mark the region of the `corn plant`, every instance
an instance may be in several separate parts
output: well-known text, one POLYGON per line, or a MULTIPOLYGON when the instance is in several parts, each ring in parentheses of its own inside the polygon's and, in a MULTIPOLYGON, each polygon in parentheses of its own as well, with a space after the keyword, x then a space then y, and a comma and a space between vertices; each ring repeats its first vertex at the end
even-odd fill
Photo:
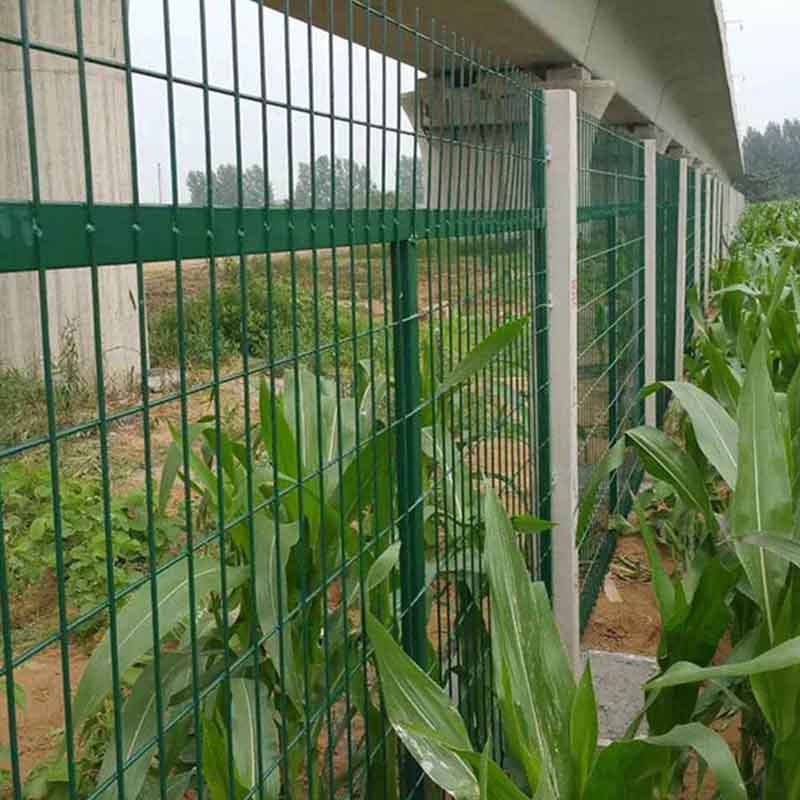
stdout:
MULTIPOLYGON (((325 785, 335 785, 332 754, 352 715, 364 717, 378 738, 386 725, 369 688, 366 660, 359 656, 363 636, 358 607, 365 596, 374 599, 373 610, 386 625, 394 621, 393 583, 387 579, 400 549, 393 525, 395 447, 392 427, 385 418, 390 379, 379 375, 369 385, 370 365, 363 365, 353 397, 345 397, 333 381, 299 366, 285 374, 280 392, 261 378, 258 425, 243 434, 230 433, 218 417, 201 419, 183 431, 174 428, 159 487, 159 511, 167 509, 179 477, 199 500, 193 517, 195 546, 178 556, 129 595, 87 665, 73 702, 74 728, 80 732, 112 696, 120 712, 97 775, 95 789, 101 797, 142 798, 159 789, 177 800, 190 786, 202 786, 212 800, 239 798, 259 784, 273 798, 314 773, 308 796, 321 798, 325 785), (329 699, 344 695, 351 699, 343 724, 332 724, 329 699), (340 584, 340 601, 331 602, 329 588, 334 579, 340 584), (325 753, 318 748, 324 730, 328 735, 325 753), (122 681, 128 688, 120 709, 122 681), (316 775, 317 763, 324 763, 323 775, 316 775)), ((469 500, 472 477, 460 458, 461 445, 440 422, 446 418, 449 398, 527 329, 525 318, 509 321, 480 342, 446 375, 425 374, 421 406, 424 483, 434 480, 443 460, 450 470, 444 481, 457 530, 456 553, 474 545, 478 513, 469 500), (440 411, 434 435, 434 408, 440 411)), ((373 797, 395 792, 396 743, 390 735, 379 754, 366 754, 365 741, 356 742, 353 763, 373 797)), ((66 781, 64 750, 28 791, 39 796, 55 791, 66 781)), ((439 522, 431 508, 424 515, 433 542, 439 522)), ((429 579, 449 565, 437 565, 431 553, 429 579)))
MULTIPOLYGON (((703 323, 696 345, 695 374, 702 386, 672 382, 651 387, 670 389, 683 414, 683 447, 658 430, 635 428, 613 447, 593 477, 592 484, 582 502, 581 515, 588 514, 605 476, 620 466, 626 450, 634 451, 653 478, 668 483, 701 530, 700 545, 672 580, 667 576, 641 504, 635 510, 648 553, 662 625, 659 660, 662 673, 648 688, 646 714, 652 732, 694 720, 709 721, 739 712, 742 720, 741 766, 751 798, 799 797, 800 785, 798 714, 800 707, 800 619, 799 612, 800 545, 797 521, 800 517, 800 367, 789 376, 794 350, 782 333, 788 326, 797 331, 795 292, 797 248, 783 243, 768 256, 747 267, 756 288, 720 292, 722 311, 716 322, 703 323), (735 649, 721 665, 710 664, 726 631, 735 649), (720 496, 710 488, 713 483, 724 483, 728 491, 720 496), (736 295, 742 303, 726 312, 725 303, 736 295), (712 681, 701 692, 699 682, 712 681), (785 314, 789 323, 775 324, 785 314)), ((726 265, 730 274, 741 276, 744 261, 726 265)))
POLYGON ((590 664, 576 684, 557 632, 544 585, 531 582, 518 547, 516 533, 493 489, 485 487, 486 557, 491 603, 491 644, 495 683, 494 688, 506 746, 502 758, 496 762, 490 738, 476 751, 465 725, 446 692, 404 653, 387 629, 374 617, 368 617, 368 633, 375 652, 387 714, 395 731, 431 781, 457 800, 486 797, 510 800, 564 798, 668 798, 678 752, 691 747, 714 772, 720 796, 729 800, 744 800, 746 792, 730 750, 714 732, 697 722, 678 726, 663 735, 619 741, 598 749, 598 720, 590 664))

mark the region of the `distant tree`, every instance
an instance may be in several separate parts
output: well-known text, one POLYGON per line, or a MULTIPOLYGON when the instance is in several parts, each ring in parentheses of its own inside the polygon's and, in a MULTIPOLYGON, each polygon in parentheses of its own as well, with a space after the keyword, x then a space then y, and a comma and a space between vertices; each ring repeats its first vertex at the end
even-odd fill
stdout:
POLYGON ((401 156, 399 162, 398 169, 399 203, 400 208, 408 208, 413 206, 416 200, 416 207, 425 207, 425 193, 426 189, 421 161, 411 156, 401 156))
MULTIPOLYGON (((346 158, 336 157, 332 169, 330 156, 321 154, 314 163, 314 207, 319 208, 331 208, 332 190, 335 195, 334 208, 350 208, 365 208, 368 195, 371 208, 379 208, 383 201, 388 209, 394 207, 398 196, 395 189, 399 189, 399 201, 397 205, 401 208, 409 208, 413 206, 415 190, 417 207, 424 207, 425 187, 420 161, 414 166, 415 159, 411 156, 400 156, 396 179, 388 176, 386 190, 382 196, 379 187, 369 174, 366 165, 353 162, 346 158)), ((312 204, 312 171, 310 163, 304 162, 298 167, 294 193, 294 207, 299 208, 310 208, 312 204)))
POLYGON ((331 208, 333 199, 335 208, 362 208, 366 206, 367 195, 377 191, 377 186, 369 178, 367 166, 336 156, 332 167, 329 155, 320 155, 314 163, 314 184, 312 188, 312 167, 308 162, 301 163, 298 168, 294 192, 294 207, 299 208, 310 208, 312 204, 312 189, 315 208, 331 208))
MULTIPOLYGON (((213 174, 212 192, 214 205, 223 206, 238 206, 238 169, 234 164, 219 164, 213 174)), ((242 173, 242 185, 243 205, 249 207, 262 207, 265 201, 265 180, 262 166, 253 163, 242 173)), ((188 173, 186 182, 190 195, 190 205, 205 205, 207 201, 207 183, 205 171, 193 170, 188 173)), ((274 197, 271 184, 267 190, 266 200, 270 205, 274 197)))
POLYGON ((800 119, 787 119, 782 123, 770 122, 763 133, 752 128, 748 130, 743 143, 746 176, 740 187, 751 201, 771 200, 800 195, 800 119))

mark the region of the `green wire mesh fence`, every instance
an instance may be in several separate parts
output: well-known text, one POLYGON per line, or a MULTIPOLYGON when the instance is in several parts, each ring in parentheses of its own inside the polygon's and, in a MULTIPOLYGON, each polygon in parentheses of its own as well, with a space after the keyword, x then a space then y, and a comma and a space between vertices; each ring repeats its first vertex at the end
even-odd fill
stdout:
MULTIPOLYGON (((477 742, 494 726, 481 545, 480 481, 492 482, 512 514, 549 514, 545 241, 543 97, 524 76, 419 18, 394 17, 362 2, 307 5, 298 19, 247 0, 186 4, 179 14, 165 1, 58 5, 22 0, 0 10, 0 62, 15 175, 2 172, 0 278, 3 296, 20 297, 17 350, 27 356, 0 365, 0 564, 7 791, 17 799, 27 790, 76 797, 272 797, 407 796, 422 778, 385 721, 362 621, 368 609, 391 627, 414 658, 447 686, 477 742), (50 715, 38 741, 24 710, 32 675, 46 675, 50 715), (62 731, 53 746, 42 743, 52 727, 62 731)), ((641 148, 621 140, 607 167, 619 173, 604 185, 611 211, 597 225, 614 228, 618 352, 604 437, 625 423, 639 379, 641 232, 640 209, 641 148)), ((524 542, 532 574, 548 577, 547 538, 524 542)))
MULTIPOLYGON (((677 271, 678 244, 677 239, 679 204, 680 163, 676 160, 659 154, 657 158, 657 203, 656 274, 656 342, 657 346, 656 373, 657 380, 671 380, 675 378, 677 271)), ((662 426, 670 398, 667 390, 660 390, 656 396, 656 416, 658 428, 662 426)))
MULTIPOLYGON (((688 166, 687 171, 686 243, 686 269, 685 280, 687 305, 695 287, 695 238, 697 226, 696 219, 696 173, 694 168, 688 166)), ((684 348, 688 348, 692 338, 694 327, 693 319, 687 307, 685 315, 684 348)))
MULTIPOLYGON (((578 401, 579 481, 581 490, 589 480, 595 464, 625 430, 643 422, 643 405, 638 396, 644 380, 644 145, 605 127, 586 115, 579 117, 578 256, 578 401)), ((640 479, 631 466, 624 466, 607 487, 586 530, 576 531, 580 559, 581 625, 585 625, 605 575, 615 544, 611 522, 615 514, 624 513, 630 492, 640 479)))
POLYGON ((708 222, 707 219, 709 198, 708 197, 708 182, 705 176, 701 177, 701 213, 699 229, 701 239, 700 246, 701 257, 699 275, 699 285, 698 290, 701 309, 705 312, 705 293, 706 271, 708 267, 706 253, 707 229, 708 222))
MULTIPOLYGON (((512 515, 549 517, 551 490, 543 93, 523 74, 429 22, 360 1, 295 4, 197 0, 177 8, 168 0, 110 2, 19 0, 0 8, 0 98, 4 101, 0 173, 0 291, 9 310, 0 321, 0 615, 4 704, 0 779, 8 796, 158 798, 341 797, 400 798, 416 793, 423 777, 387 725, 363 624, 368 610, 382 620, 419 664, 446 686, 479 747, 490 731, 499 747, 482 557, 481 483, 491 482, 512 515), (44 696, 49 715, 34 724, 26 708, 44 696)), ((644 419, 645 158, 642 144, 584 115, 579 120, 578 296, 579 484, 583 487, 611 442, 644 419)), ((678 161, 659 157, 657 169, 657 376, 672 377, 676 337, 678 161)), ((613 554, 615 524, 642 476, 629 462, 607 486, 587 528, 578 532, 581 622, 585 626, 613 554)), ((694 172, 689 170, 686 288, 694 282, 694 240, 706 232, 706 181, 700 219, 694 219, 694 172)), ((546 535, 521 538, 532 576, 550 581, 550 540, 546 535)))

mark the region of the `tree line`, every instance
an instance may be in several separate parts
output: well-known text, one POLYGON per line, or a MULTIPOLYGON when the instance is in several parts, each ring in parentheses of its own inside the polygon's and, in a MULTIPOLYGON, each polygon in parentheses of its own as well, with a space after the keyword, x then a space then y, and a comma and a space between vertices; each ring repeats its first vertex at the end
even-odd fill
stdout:
POLYGON ((770 122, 763 132, 749 128, 743 142, 743 152, 745 164, 745 175, 741 187, 749 201, 755 202, 775 200, 800 196, 800 119, 785 119, 782 123, 770 122))
MULTIPOLYGON (((415 197, 417 206, 424 205, 424 186, 421 165, 411 156, 401 156, 397 165, 396 177, 387 179, 390 189, 382 193, 373 176, 377 169, 368 170, 366 165, 337 156, 332 163, 329 155, 321 155, 313 163, 303 162, 298 165, 294 183, 293 204, 296 209, 312 208, 323 209, 365 208, 368 200, 370 208, 392 207, 411 208, 415 197)), ((277 201, 271 182, 266 181, 263 168, 257 164, 251 164, 241 174, 242 204, 246 207, 261 207, 265 205, 284 207, 289 205, 288 197, 277 201)), ((233 163, 219 164, 212 172, 211 197, 214 206, 237 206, 239 201, 239 170, 233 163)), ((208 182, 205 170, 193 170, 188 173, 186 182, 191 204, 198 207, 208 203, 208 182)))

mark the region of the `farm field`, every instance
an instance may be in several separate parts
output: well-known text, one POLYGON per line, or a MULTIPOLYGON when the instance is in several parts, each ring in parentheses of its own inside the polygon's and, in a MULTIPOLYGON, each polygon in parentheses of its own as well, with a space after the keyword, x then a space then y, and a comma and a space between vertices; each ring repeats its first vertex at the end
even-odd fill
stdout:
MULTIPOLYGON (((655 656, 659 673, 643 687, 641 723, 646 718, 648 733, 644 738, 626 738, 598 750, 595 699, 589 665, 578 683, 573 682, 555 629, 524 635, 514 604, 549 615, 522 582, 524 571, 509 534, 513 527, 496 499, 487 513, 492 648, 500 668, 510 670, 500 695, 528 710, 514 723, 502 718, 508 736, 517 736, 515 750, 553 769, 527 778, 527 791, 578 786, 577 797, 597 797, 599 791, 620 792, 620 777, 641 796, 684 798, 792 798, 800 787, 795 745, 800 735, 793 708, 800 693, 800 618, 796 601, 800 562, 796 520, 798 413, 800 398, 800 310, 797 291, 800 270, 800 202, 753 206, 743 219, 728 255, 711 274, 712 306, 703 317, 696 293, 688 296, 696 326, 684 379, 663 384, 673 397, 664 431, 648 427, 631 428, 600 461, 581 499, 581 517, 592 513, 604 476, 614 476, 627 450, 643 463, 645 479, 629 514, 609 522, 619 538, 605 586, 583 638, 587 647, 655 656), (547 721, 548 737, 539 738, 524 724, 530 717, 547 721), (559 751, 558 736, 569 737, 566 755, 559 751)), ((375 644, 390 720, 414 753, 448 723, 451 732, 441 746, 439 764, 426 770, 435 783, 450 791, 460 749, 457 717, 431 683, 402 664, 408 660, 375 624, 371 637, 375 644), (425 696, 425 718, 414 706, 425 696)), ((500 792, 505 778, 486 751, 473 753, 468 762, 482 765, 473 779, 500 792)))

